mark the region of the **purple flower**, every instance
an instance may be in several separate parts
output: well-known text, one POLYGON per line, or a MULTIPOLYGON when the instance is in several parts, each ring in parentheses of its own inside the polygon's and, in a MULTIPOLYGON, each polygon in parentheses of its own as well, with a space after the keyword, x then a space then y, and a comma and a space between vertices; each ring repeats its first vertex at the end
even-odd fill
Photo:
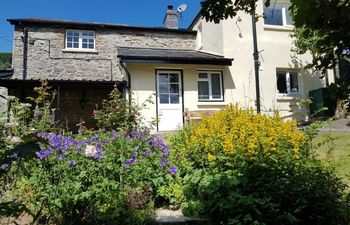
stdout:
POLYGON ((130 165, 130 164, 134 163, 135 159, 134 161, 134 158, 130 158, 128 159, 127 159, 125 163, 130 165))
POLYGON ((40 159, 44 159, 48 157, 48 156, 54 152, 55 151, 51 148, 47 149, 41 150, 35 153, 38 158, 40 159))
POLYGON ((2 165, 1 168, 3 170, 7 170, 10 166, 10 165, 6 163, 2 165))
POLYGON ((18 152, 13 152, 13 153, 10 157, 15 160, 16 160, 20 157, 19 156, 18 152))
POLYGON ((168 171, 169 171, 169 173, 173 175, 177 172, 177 168, 175 166, 171 166, 168 171))
POLYGON ((83 152, 80 147, 79 149, 78 147, 77 152, 79 154, 83 154, 83 152))
POLYGON ((111 138, 116 138, 117 136, 117 135, 116 131, 112 130, 111 134, 111 138))
POLYGON ((57 155, 56 159, 57 158, 59 160, 63 160, 63 156, 61 155, 57 155))
POLYGON ((164 155, 168 155, 169 154, 169 150, 167 149, 165 149, 161 151, 161 154, 164 155))
POLYGON ((135 151, 133 152, 132 153, 132 157, 137 157, 138 153, 135 151))
POLYGON ((71 166, 75 166, 77 164, 76 161, 72 160, 69 162, 70 167, 71 166))
POLYGON ((151 150, 147 150, 141 153, 143 157, 147 157, 151 155, 151 150))

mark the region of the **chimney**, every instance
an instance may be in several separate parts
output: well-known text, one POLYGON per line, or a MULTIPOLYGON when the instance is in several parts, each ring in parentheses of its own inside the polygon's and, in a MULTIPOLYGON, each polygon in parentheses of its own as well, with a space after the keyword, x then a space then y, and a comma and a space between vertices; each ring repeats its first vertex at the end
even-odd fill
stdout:
POLYGON ((174 29, 178 29, 178 12, 175 10, 174 10, 172 5, 168 5, 168 8, 164 19, 163 22, 165 28, 174 29))

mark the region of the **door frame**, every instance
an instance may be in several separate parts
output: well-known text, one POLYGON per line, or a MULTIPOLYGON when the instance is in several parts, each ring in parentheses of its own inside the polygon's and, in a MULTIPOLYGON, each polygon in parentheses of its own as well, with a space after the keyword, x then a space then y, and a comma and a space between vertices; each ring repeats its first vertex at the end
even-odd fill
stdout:
POLYGON ((184 120, 184 82, 183 69, 167 69, 163 68, 165 69, 155 69, 155 83, 156 101, 156 114, 157 122, 156 127, 158 132, 159 130, 158 113, 159 109, 158 102, 158 72, 161 71, 174 71, 179 72, 181 81, 180 83, 181 85, 181 91, 180 96, 182 100, 182 105, 181 103, 182 111, 182 123, 183 125, 185 121, 184 120))

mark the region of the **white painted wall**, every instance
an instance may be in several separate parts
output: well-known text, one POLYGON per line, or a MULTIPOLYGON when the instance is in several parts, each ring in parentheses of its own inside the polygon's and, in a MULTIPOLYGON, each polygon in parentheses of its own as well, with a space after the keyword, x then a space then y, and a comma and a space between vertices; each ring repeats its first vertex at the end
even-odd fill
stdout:
MULTIPOLYGON (((306 114, 307 114, 306 107, 301 105, 299 100, 307 98, 310 90, 316 89, 325 85, 325 80, 319 79, 320 73, 303 69, 307 64, 311 62, 311 58, 310 54, 298 55, 291 51, 293 45, 293 41, 290 35, 293 30, 289 27, 280 27, 264 25, 264 18, 259 18, 257 25, 258 48, 260 52, 260 58, 261 66, 259 71, 260 77, 261 108, 263 112, 269 113, 276 109, 280 110, 282 116, 288 118, 307 119, 306 114), (277 89, 276 68, 283 69, 293 68, 299 72, 299 83, 300 95, 291 97, 278 94, 277 89), (299 112, 295 113, 291 112, 291 109, 299 112)), ((229 96, 230 101, 236 102, 243 107, 254 107, 256 94, 255 89, 255 77, 253 55, 252 20, 250 15, 240 12, 236 17, 223 21, 219 24, 209 23, 202 19, 197 22, 194 27, 195 31, 200 23, 202 27, 203 39, 203 51, 221 53, 228 58, 234 58, 233 64, 226 72, 225 76, 231 76, 232 84, 226 92, 229 96), (218 46, 213 43, 220 43, 218 46), (207 36, 203 34, 212 34, 207 36), (219 49, 222 45, 222 51, 219 49)), ((258 3, 257 12, 258 16, 263 14, 263 0, 258 3)), ((333 73, 329 70, 329 79, 331 83, 333 79, 333 73)))

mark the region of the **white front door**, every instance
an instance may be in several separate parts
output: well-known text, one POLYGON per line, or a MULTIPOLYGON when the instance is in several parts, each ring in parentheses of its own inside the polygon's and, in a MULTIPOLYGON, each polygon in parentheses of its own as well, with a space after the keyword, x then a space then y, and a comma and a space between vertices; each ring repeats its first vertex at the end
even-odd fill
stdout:
POLYGON ((158 117, 158 131, 167 131, 176 130, 179 126, 183 124, 183 116, 182 93, 182 89, 181 85, 182 81, 181 71, 177 71, 157 70, 157 95, 158 117))

